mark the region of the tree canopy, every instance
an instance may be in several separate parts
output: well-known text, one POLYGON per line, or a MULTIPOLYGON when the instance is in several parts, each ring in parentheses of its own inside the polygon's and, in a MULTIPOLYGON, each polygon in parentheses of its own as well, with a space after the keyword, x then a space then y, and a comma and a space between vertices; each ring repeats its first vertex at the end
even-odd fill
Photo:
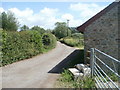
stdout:
POLYGON ((29 30, 29 27, 25 25, 23 25, 20 29, 22 30, 20 31, 29 30))
POLYGON ((42 28, 38 26, 34 26, 30 29, 33 30, 37 31, 41 34, 45 33, 45 30, 42 28))
POLYGON ((4 12, 0 14, 0 20, 1 18, 0 22, 1 26, 0 24, 0 28, 3 28, 3 30, 10 31, 17 31, 19 26, 19 24, 17 20, 12 12, 8 11, 7 13, 4 12))
POLYGON ((66 23, 64 22, 59 22, 55 23, 55 25, 56 26, 54 30, 53 31, 53 35, 54 33, 56 37, 60 39, 61 38, 68 36, 72 35, 71 34, 71 30, 68 28, 66 23))

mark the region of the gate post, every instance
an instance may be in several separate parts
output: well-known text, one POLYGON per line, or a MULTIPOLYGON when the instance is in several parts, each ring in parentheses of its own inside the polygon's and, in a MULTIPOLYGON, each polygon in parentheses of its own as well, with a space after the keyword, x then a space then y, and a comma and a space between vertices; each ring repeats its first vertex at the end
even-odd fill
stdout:
POLYGON ((95 52, 94 54, 94 48, 91 48, 90 58, 90 62, 91 74, 92 78, 93 77, 94 67, 94 56, 95 52))

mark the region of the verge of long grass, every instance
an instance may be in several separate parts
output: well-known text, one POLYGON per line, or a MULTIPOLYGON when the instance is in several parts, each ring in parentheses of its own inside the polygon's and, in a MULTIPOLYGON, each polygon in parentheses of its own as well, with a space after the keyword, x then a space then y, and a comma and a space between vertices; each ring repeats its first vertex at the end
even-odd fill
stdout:
POLYGON ((82 39, 70 37, 68 37, 60 39, 60 43, 61 42, 69 46, 73 47, 77 47, 80 48, 78 47, 83 48, 84 46, 84 40, 82 39))
POLYGON ((59 86, 57 87, 66 88, 95 88, 95 83, 94 79, 89 77, 79 78, 74 80, 74 77, 70 71, 69 73, 69 69, 68 71, 67 69, 63 71, 60 78, 58 79, 59 83, 58 81, 59 85, 58 83, 59 86))

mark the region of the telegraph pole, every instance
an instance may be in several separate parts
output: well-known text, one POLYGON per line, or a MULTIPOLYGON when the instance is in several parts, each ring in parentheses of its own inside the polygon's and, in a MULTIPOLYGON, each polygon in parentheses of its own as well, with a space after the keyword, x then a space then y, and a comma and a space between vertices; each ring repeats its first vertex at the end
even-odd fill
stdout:
POLYGON ((67 37, 68 35, 69 23, 69 21, 71 20, 67 19, 67 28, 68 26, 67 33, 67 37))
POLYGON ((67 25, 69 28, 69 21, 71 20, 67 19, 67 25))

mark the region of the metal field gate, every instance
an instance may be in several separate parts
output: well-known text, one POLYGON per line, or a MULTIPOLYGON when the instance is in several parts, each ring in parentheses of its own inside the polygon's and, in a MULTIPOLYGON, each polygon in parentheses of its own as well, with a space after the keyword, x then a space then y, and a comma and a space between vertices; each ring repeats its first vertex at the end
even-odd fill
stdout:
POLYGON ((90 61, 91 67, 91 72, 92 78, 93 76, 96 83, 96 87, 99 88, 103 89, 106 88, 114 89, 117 88, 115 89, 120 90, 120 61, 116 59, 109 55, 108 55, 105 53, 95 48, 92 48, 91 51, 90 61))

